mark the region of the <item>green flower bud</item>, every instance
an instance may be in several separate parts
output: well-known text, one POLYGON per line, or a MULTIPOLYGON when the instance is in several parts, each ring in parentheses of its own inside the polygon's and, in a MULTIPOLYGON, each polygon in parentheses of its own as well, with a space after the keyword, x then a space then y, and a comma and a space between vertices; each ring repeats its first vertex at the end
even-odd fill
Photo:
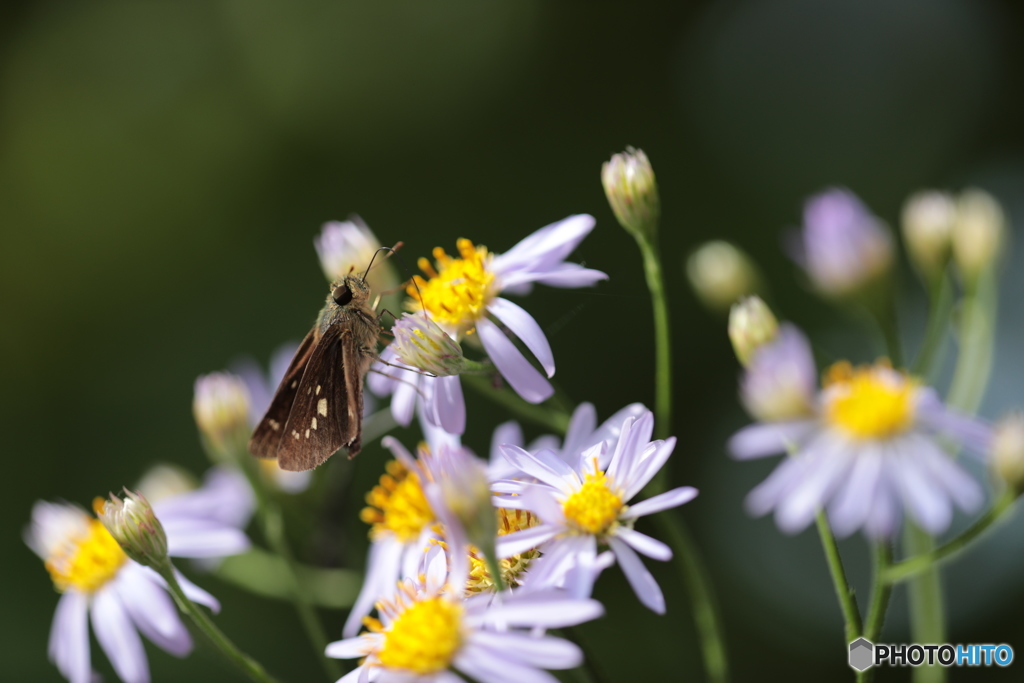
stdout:
POLYGON ((648 159, 643 151, 627 147, 627 151, 613 156, 602 168, 602 182, 610 205, 619 223, 636 237, 650 241, 656 233, 660 214, 660 202, 655 175, 648 159))
POLYGON ((907 199, 903 207, 901 225, 904 241, 910 260, 927 282, 942 274, 950 257, 952 234, 957 218, 957 206, 952 196, 946 193, 935 191, 925 191, 916 194, 907 199))
POLYGON ((955 261, 965 286, 972 288, 983 273, 992 267, 1003 245, 1006 230, 1004 213, 998 201, 988 193, 977 189, 970 189, 963 192, 958 199, 956 220, 952 234, 952 248, 955 261))
POLYGON ((760 279, 753 261, 742 251, 730 243, 724 241, 716 240, 705 243, 696 249, 689 257, 686 264, 687 275, 696 294, 707 307, 715 311, 725 311, 742 297, 758 293, 760 279))
POLYGON ((168 560, 168 551, 166 535, 150 504, 142 495, 134 493, 125 489, 126 498, 124 500, 111 493, 108 501, 104 501, 102 509, 99 513, 99 519, 129 557, 140 564, 156 569, 164 568, 168 560))
POLYGON ((738 359, 744 366, 748 365, 753 354, 758 348, 774 339, 778 333, 778 321, 770 309, 761 298, 755 295, 742 299, 731 307, 728 326, 728 334, 738 359))

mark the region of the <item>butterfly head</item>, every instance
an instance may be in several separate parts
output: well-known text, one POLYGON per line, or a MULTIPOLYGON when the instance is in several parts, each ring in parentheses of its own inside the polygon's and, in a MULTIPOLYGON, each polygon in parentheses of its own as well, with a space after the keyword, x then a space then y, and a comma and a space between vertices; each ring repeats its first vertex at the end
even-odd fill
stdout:
POLYGON ((349 275, 337 281, 332 285, 331 297, 336 305, 344 307, 354 304, 358 306, 366 303, 370 293, 369 287, 361 278, 351 275, 349 275))

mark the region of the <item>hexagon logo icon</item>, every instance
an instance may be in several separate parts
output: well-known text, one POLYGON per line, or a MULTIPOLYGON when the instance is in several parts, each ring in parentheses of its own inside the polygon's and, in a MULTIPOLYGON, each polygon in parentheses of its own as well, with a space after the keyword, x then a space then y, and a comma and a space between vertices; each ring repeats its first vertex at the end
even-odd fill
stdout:
POLYGON ((873 654, 874 644, 862 637, 857 639, 849 644, 849 665, 856 670, 861 672, 873 666, 873 654))

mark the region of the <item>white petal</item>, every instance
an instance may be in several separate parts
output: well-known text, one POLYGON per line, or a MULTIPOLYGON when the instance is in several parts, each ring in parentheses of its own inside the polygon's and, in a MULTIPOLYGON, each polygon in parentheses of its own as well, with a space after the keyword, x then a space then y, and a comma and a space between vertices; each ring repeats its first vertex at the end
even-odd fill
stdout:
MULTIPOLYGON (((533 561, 526 576, 526 582, 530 590, 545 588, 561 587, 566 575, 576 564, 580 556, 591 556, 596 555, 596 540, 591 536, 567 535, 545 545, 543 556, 533 561)), ((587 595, 572 597, 591 597, 587 595)))
POLYGON ((418 384, 421 376, 412 372, 403 372, 397 369, 391 369, 391 372, 398 372, 402 374, 400 381, 396 380, 390 406, 392 414, 396 422, 403 426, 408 426, 412 421, 420 391, 418 384))
POLYGON ((902 508, 897 494, 894 490, 891 481, 894 477, 888 462, 883 458, 883 474, 879 477, 870 511, 864 526, 864 530, 869 537, 877 539, 891 536, 895 532, 902 517, 902 508))
MULTIPOLYGON (((179 572, 175 569, 175 575, 183 591, 188 598, 194 602, 207 606, 215 613, 220 612, 220 605, 219 601, 206 591, 193 583, 179 572)), ((153 576, 157 577, 163 586, 163 580, 153 572, 153 576)))
POLYGON ((560 503, 556 500, 554 492, 545 486, 527 484, 521 488, 519 495, 522 499, 522 507, 518 508, 528 510, 537 515, 544 523, 561 527, 565 522, 564 512, 560 503))
POLYGON ((970 513, 979 509, 984 501, 984 493, 981 486, 956 462, 930 440, 922 436, 918 436, 916 442, 919 448, 918 457, 926 467, 936 482, 941 484, 948 493, 957 506, 966 512, 970 513))
POLYGON ((329 643, 325 649, 326 656, 338 659, 344 659, 359 658, 368 654, 373 648, 372 641, 365 636, 359 636, 329 643))
POLYGON ((746 497, 744 505, 749 514, 756 516, 761 516, 776 507, 787 492, 797 485, 808 466, 808 459, 800 456, 796 456, 783 459, 767 478, 752 490, 746 497))
POLYGON ((501 374, 522 398, 531 403, 540 403, 549 398, 554 392, 553 386, 535 369, 498 326, 486 319, 480 319, 477 324, 478 336, 488 355, 501 374))
POLYGON ((97 639, 119 677, 126 683, 148 683, 149 679, 148 663, 141 639, 132 622, 121 603, 115 590, 105 589, 94 593, 91 614, 92 626, 97 639))
POLYGON ((533 272, 545 267, 549 268, 564 260, 593 228, 595 222, 593 217, 585 214, 571 216, 541 228, 523 239, 508 251, 495 256, 492 262, 492 271, 505 277, 517 271, 533 272))
POLYGON ((615 536, 625 542, 638 552, 650 558, 662 561, 668 561, 673 557, 671 549, 667 545, 660 541, 635 530, 625 527, 620 527, 615 531, 615 536))
POLYGON ((518 659, 531 666, 547 669, 565 669, 577 667, 582 661, 582 654, 579 648, 569 641, 553 637, 536 637, 521 633, 507 632, 502 633, 482 631, 476 631, 470 637, 470 642, 474 645, 480 645, 495 651, 513 654, 518 659))
POLYGON ((382 595, 383 591, 393 586, 400 576, 400 567, 403 545, 397 539, 386 537, 372 541, 368 554, 367 567, 363 584, 343 628, 342 634, 346 639, 357 635, 362 624, 362 618, 369 614, 374 604, 382 595))
POLYGON ((188 630, 182 622, 175 605, 165 589, 159 584, 151 580, 144 572, 124 571, 118 577, 115 587, 123 605, 126 609, 139 631, 160 648, 179 657, 187 655, 192 650, 192 640, 188 630))
POLYGON ((574 625, 597 618, 604 613, 602 605, 594 599, 580 600, 567 597, 564 592, 556 590, 539 590, 526 593, 513 593, 512 597, 502 604, 493 603, 481 614, 467 614, 467 619, 477 623, 496 624, 506 626, 557 628, 574 625))
POLYGON ((173 557, 203 558, 222 557, 239 554, 249 549, 251 545, 249 538, 240 530, 217 521, 197 519, 179 519, 170 519, 163 523, 167 538, 169 555, 173 557))
POLYGON ((437 377, 432 380, 434 387, 434 411, 438 419, 438 423, 447 433, 460 435, 464 433, 466 420, 466 412, 464 399, 460 381, 458 375, 443 377, 437 377))
POLYGON ((634 467, 641 453, 649 441, 653 428, 653 414, 648 411, 634 421, 626 420, 623 425, 616 447, 607 470, 607 475, 619 485, 628 488, 632 480, 634 467))
POLYGON ((850 472, 835 493, 829 507, 829 522, 836 536, 842 538, 852 533, 863 526, 867 520, 883 468, 882 454, 875 449, 866 449, 857 455, 850 472))
POLYGON ((496 543, 496 552, 500 558, 507 558, 534 548, 554 537, 558 532, 559 528, 546 524, 539 525, 511 533, 497 538, 496 543))
POLYGON ((622 516, 623 519, 633 519, 680 506, 695 498, 699 494, 696 488, 684 486, 662 493, 630 506, 622 516))
POLYGON ((514 660, 504 651, 482 646, 472 646, 468 644, 457 655, 453 663, 456 668, 483 683, 557 683, 557 679, 546 672, 520 663, 514 660))
POLYGON ((927 465, 916 458, 916 454, 894 453, 890 455, 895 476, 895 483, 904 507, 922 529, 933 535, 946 530, 952 518, 952 507, 949 499, 938 483, 933 480, 927 469, 927 465))
POLYGON ((506 445, 500 448, 502 454, 509 463, 523 473, 538 480, 543 483, 567 494, 571 493, 575 487, 582 483, 579 477, 572 468, 549 451, 541 451, 533 454, 519 447, 506 445))
POLYGON ((89 683, 92 676, 88 627, 88 619, 89 597, 75 590, 69 590, 60 597, 55 613, 49 637, 48 651, 49 657, 61 673, 72 683, 89 683))
POLYGON ((597 412, 592 403, 581 403, 574 411, 565 434, 564 444, 562 449, 561 458, 567 462, 574 462, 574 457, 588 445, 587 441, 593 434, 597 425, 597 412))
POLYGON ((729 439, 727 449, 733 458, 743 460, 758 458, 781 453, 802 442, 809 436, 816 426, 816 422, 811 420, 801 420, 792 422, 762 423, 750 425, 740 430, 729 439))
POLYGON ((487 310, 500 321, 525 344, 538 360, 549 378, 553 376, 555 369, 553 355, 549 342, 535 319, 521 307, 508 300, 498 297, 488 305, 487 310))
POLYGON ((524 441, 522 429, 518 422, 514 421, 510 421, 502 424, 495 428, 491 441, 490 454, 490 461, 493 463, 499 460, 503 460, 500 450, 500 446, 506 444, 521 447, 524 441))
POLYGON ((609 276, 601 271, 586 268, 574 263, 562 263, 543 273, 532 274, 531 281, 557 288, 575 288, 592 286, 601 280, 607 280, 609 276))
POLYGON ((624 542, 616 538, 612 537, 608 539, 608 543, 627 579, 641 603, 656 613, 665 614, 665 602, 661 589, 635 552, 624 542))
POLYGON ((661 469, 672 454, 676 443, 676 437, 670 437, 663 442, 651 442, 654 446, 652 453, 634 463, 633 471, 625 484, 625 490, 624 499, 628 501, 641 492, 641 491, 661 469))
POLYGON ((847 445, 839 441, 822 443, 820 450, 806 452, 797 457, 808 459, 807 467, 801 477, 780 501, 776 509, 776 521, 780 529, 787 533, 798 533, 813 521, 818 511, 825 507, 835 489, 843 482, 854 462, 855 455, 851 453, 847 445))

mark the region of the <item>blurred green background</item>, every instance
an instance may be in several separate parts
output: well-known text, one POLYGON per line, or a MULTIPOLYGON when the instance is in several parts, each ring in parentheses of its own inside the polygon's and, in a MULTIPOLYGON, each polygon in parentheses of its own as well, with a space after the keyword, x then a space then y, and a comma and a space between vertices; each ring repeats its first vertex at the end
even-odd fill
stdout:
MULTIPOLYGON (((848 186, 893 224, 904 196, 922 187, 980 185, 998 194, 1012 215, 1024 216, 1024 13, 1018 3, 969 0, 767 0, 675 3, 405 2, 9 2, 0 7, 0 347, 6 492, 2 499, 4 578, 0 617, 1 679, 15 681, 58 680, 45 645, 57 596, 41 563, 20 541, 33 500, 61 498, 81 503, 133 482, 156 461, 171 461, 199 474, 206 466, 190 413, 193 378, 248 354, 265 362, 274 347, 307 331, 326 291, 311 240, 323 222, 359 212, 386 245, 404 239, 406 264, 463 236, 503 252, 531 231, 574 212, 595 214, 598 226, 572 257, 612 276, 594 290, 539 290, 523 302, 548 332, 558 364, 556 380, 574 400, 594 402, 602 418, 630 401, 652 402, 651 322, 638 253, 611 216, 599 182, 600 163, 628 144, 644 148, 654 164, 663 195, 662 246, 674 323, 677 446, 674 478, 702 490, 682 511, 704 548, 718 586, 735 680, 847 680, 841 618, 813 531, 792 538, 742 513, 742 497, 775 463, 733 463, 722 452, 726 436, 745 422, 735 397, 737 369, 720 320, 699 308, 686 285, 681 263, 694 244, 713 237, 736 240, 759 258, 781 312, 860 361, 880 353, 879 341, 805 292, 779 248, 781 232, 799 222, 802 199, 834 183, 848 186)), ((611 680, 703 679, 686 597, 668 566, 649 561, 666 592, 670 613, 657 618, 638 605, 617 568, 607 572, 597 591, 609 614, 582 629, 611 680)), ((1012 522, 946 574, 952 642, 1024 644, 1024 526, 1012 522)), ((286 681, 323 679, 289 606, 255 599, 217 579, 191 574, 224 602, 219 624, 286 681)), ((1003 324, 995 381, 983 411, 991 418, 1024 399, 1023 313, 1012 295, 1024 290, 1024 268, 1005 270, 1003 324)), ((351 539, 338 561, 360 567, 366 542, 356 516, 363 493, 381 473, 385 454, 373 443, 352 465, 336 457, 325 470, 355 467, 352 497, 331 507, 351 539)), ((179 661, 149 646, 154 682, 238 680, 208 649, 179 661)), ((503 414, 473 399, 465 442, 482 453, 503 414)), ((923 294, 908 275, 902 309, 911 339, 921 325, 923 294)), ((854 581, 866 593, 869 560, 856 537, 842 545, 854 581)), ((904 597, 898 593, 887 622, 886 640, 907 639, 904 597)), ((955 671, 954 680, 1019 680, 1020 663, 1006 671, 955 671)), ((96 669, 115 681, 105 657, 94 647, 96 669)), ((323 613, 334 637, 345 613, 323 613)), ((908 680, 908 671, 883 670, 879 680, 908 680)), ((300 538, 299 551, 309 559, 322 552, 300 538)))

